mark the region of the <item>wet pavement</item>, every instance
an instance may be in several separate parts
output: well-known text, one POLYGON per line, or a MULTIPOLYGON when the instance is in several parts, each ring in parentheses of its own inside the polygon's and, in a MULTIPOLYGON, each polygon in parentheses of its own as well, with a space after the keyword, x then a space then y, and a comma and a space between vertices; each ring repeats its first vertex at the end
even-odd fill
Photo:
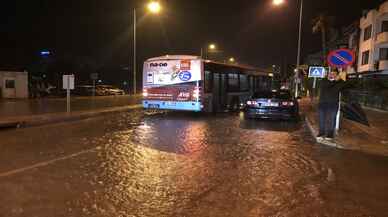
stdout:
POLYGON ((269 216, 388 216, 388 158, 329 148, 315 144, 302 123, 245 120, 241 114, 229 114, 207 115, 174 112, 164 113, 136 110, 82 121, 0 132, 0 217, 22 216, 35 217, 70 216, 144 216, 167 217, 216 216, 246 217, 269 216))
MULTIPOLYGON (((67 107, 67 103, 66 98, 41 98, 39 99, 19 99, 15 100, 9 99, 0 99, 0 121, 5 118, 22 116, 35 115, 66 112, 67 107)), ((126 95, 121 95, 117 96, 109 96, 83 97, 71 96, 71 111, 87 111, 99 109, 104 109, 114 107, 126 106, 134 104, 139 104, 141 101, 141 95, 134 96, 126 95)))

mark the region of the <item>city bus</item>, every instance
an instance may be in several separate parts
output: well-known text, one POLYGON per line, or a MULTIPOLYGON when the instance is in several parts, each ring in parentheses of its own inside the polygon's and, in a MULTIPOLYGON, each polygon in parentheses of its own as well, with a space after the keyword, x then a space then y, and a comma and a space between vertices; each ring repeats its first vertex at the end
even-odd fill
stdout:
POLYGON ((256 91, 270 90, 271 86, 271 72, 253 67, 234 64, 227 64, 203 59, 197 56, 183 55, 168 55, 164 56, 152 58, 145 61, 143 71, 143 107, 147 109, 178 110, 200 112, 219 112, 237 110, 242 107, 248 98, 256 91))

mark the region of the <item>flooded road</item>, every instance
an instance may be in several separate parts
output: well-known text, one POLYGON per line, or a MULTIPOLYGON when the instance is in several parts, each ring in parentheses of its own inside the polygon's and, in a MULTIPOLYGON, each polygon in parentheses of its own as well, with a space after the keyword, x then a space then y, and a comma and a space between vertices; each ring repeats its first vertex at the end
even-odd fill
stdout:
POLYGON ((208 217, 307 216, 388 216, 388 158, 334 149, 316 144, 307 132, 303 123, 246 120, 239 114, 204 115, 187 113, 154 113, 135 110, 129 112, 76 122, 0 132, 0 217, 23 216, 35 217, 68 216, 93 216, 163 217, 173 216, 182 217, 201 216, 208 217))

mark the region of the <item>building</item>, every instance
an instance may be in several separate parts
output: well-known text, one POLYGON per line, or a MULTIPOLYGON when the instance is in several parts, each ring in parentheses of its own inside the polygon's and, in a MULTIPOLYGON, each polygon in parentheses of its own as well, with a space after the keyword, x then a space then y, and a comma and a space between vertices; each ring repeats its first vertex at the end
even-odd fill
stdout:
POLYGON ((378 9, 374 9, 364 13, 363 17, 360 20, 360 28, 361 32, 360 36, 357 68, 358 73, 377 74, 388 74, 388 1, 385 1, 378 9))
POLYGON ((7 98, 11 99, 20 98, 28 98, 29 94, 28 89, 28 73, 26 72, 10 71, 0 71, 0 98, 7 98))
MULTIPOLYGON (((330 53, 330 51, 342 48, 347 48, 352 50, 356 53, 358 53, 359 37, 359 22, 357 21, 339 29, 330 28, 328 32, 328 39, 326 43, 327 49, 330 53)), ((324 65, 328 54, 324 54, 322 50, 321 51, 307 55, 304 61, 305 64, 311 66, 319 66, 324 65)), ((355 67, 352 66, 351 69, 353 72, 355 67)))

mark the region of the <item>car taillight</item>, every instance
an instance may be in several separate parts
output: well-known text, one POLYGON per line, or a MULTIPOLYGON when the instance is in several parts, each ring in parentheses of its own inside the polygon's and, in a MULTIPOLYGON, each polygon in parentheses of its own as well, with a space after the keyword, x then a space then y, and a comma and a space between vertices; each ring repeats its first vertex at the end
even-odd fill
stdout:
POLYGON ((291 102, 287 101, 285 101, 281 103, 283 104, 281 105, 286 106, 294 106, 294 102, 290 101, 291 102))
POLYGON ((257 105, 257 102, 255 101, 247 101, 247 105, 257 105))

